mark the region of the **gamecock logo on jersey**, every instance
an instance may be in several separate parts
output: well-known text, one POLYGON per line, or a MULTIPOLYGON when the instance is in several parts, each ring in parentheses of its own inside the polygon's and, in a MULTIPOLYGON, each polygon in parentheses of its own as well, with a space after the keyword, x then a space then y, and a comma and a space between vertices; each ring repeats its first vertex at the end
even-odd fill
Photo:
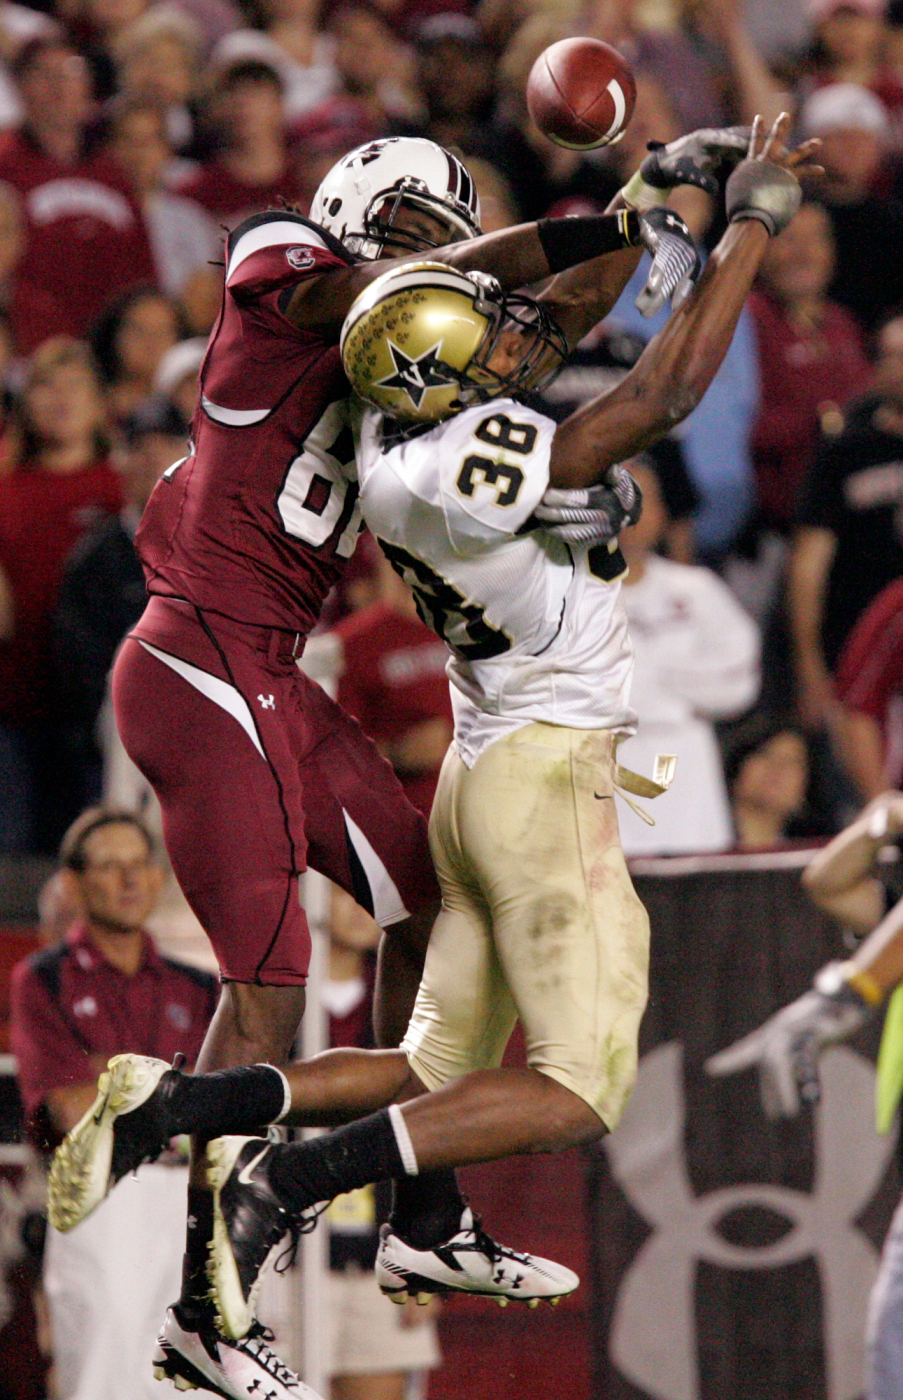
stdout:
POLYGON ((294 246, 286 250, 286 258, 292 268, 299 271, 308 269, 314 266, 316 260, 313 252, 309 247, 301 246, 294 246))

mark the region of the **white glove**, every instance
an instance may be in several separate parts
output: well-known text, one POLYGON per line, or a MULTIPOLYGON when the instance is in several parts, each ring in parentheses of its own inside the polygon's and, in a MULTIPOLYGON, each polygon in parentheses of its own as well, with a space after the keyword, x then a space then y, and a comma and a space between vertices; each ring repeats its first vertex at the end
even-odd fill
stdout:
POLYGON ((689 293, 700 271, 701 263, 693 237, 683 219, 673 210, 662 207, 647 210, 639 214, 640 239, 652 256, 652 263, 646 283, 636 300, 636 306, 644 317, 654 316, 670 297, 673 310, 677 308, 689 293))
POLYGON ((639 485, 626 468, 618 464, 609 468, 605 475, 605 481, 589 487, 568 489, 548 488, 534 511, 536 519, 542 522, 543 529, 570 545, 592 546, 598 544, 607 544, 618 535, 623 528, 635 524, 640 517, 642 508, 642 493, 639 485))
POLYGON ((845 964, 831 962, 817 974, 812 989, 771 1017, 758 1029, 707 1060, 705 1066, 706 1072, 719 1078, 752 1067, 758 1068, 760 1096, 766 1117, 795 1116, 803 1103, 815 1104, 819 1101, 818 1056, 823 1048, 855 1033, 873 1014, 874 1008, 848 983, 845 964))

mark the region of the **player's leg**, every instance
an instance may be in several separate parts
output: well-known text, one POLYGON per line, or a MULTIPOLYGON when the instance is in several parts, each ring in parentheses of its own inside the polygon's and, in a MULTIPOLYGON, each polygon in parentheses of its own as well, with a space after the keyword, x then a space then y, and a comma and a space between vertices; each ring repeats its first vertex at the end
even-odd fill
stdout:
POLYGON ((410 803, 391 767, 357 723, 316 685, 301 676, 298 683, 304 687, 304 709, 319 740, 301 762, 300 773, 304 792, 309 864, 345 889, 371 914, 382 929, 374 997, 374 1027, 379 1047, 397 1047, 405 1032, 416 997, 431 931, 441 899, 430 853, 426 820, 410 803))
MULTIPOLYGON (((262 657, 240 640, 223 641, 199 618, 175 616, 171 652, 137 637, 126 641, 116 664, 113 691, 120 732, 126 749, 151 782, 160 801, 167 849, 180 885, 211 940, 226 981, 221 1000, 198 1060, 202 1070, 286 1059, 303 1010, 310 937, 297 895, 297 872, 303 868, 305 852, 301 796, 280 714, 254 713, 262 657)), ((269 1365, 257 1343, 245 1354, 223 1349, 215 1337, 205 1260, 212 1230, 212 1201, 202 1170, 203 1140, 194 1139, 182 1292, 163 1324, 157 1367, 175 1380, 215 1379, 224 1394, 246 1395, 253 1374, 262 1384, 269 1365)), ((267 675, 267 691, 284 691, 279 672, 267 675)), ((264 1117, 278 1111, 273 1102, 264 1117)), ((288 1386, 287 1371, 278 1382, 288 1386)))
MULTIPOLYGON (((524 1070, 484 1070, 468 1074, 404 1106, 376 1114, 317 1143, 270 1149, 257 1142, 213 1143, 213 1176, 218 1190, 217 1293, 227 1326, 242 1325, 241 1289, 254 1273, 249 1255, 237 1265, 231 1221, 258 1210, 272 1231, 284 1226, 284 1217, 314 1200, 404 1168, 408 1174, 520 1152, 557 1150, 597 1138, 617 1121, 635 1074, 637 1031, 646 995, 648 922, 628 880, 613 815, 610 736, 574 734, 548 726, 535 726, 487 750, 470 774, 457 765, 452 822, 445 824, 493 914, 495 947, 525 1024, 531 1066, 524 1070)), ((441 1004, 453 996, 454 975, 442 963, 439 939, 430 948, 423 985, 405 1047, 421 1081, 435 1085, 447 1075, 417 1017, 431 1000, 441 1004)))

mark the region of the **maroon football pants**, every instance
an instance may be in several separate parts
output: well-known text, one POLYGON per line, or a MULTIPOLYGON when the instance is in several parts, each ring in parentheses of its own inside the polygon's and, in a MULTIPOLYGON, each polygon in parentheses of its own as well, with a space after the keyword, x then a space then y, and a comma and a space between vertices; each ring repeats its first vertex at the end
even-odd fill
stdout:
POLYGON ((234 623, 177 601, 153 597, 139 623, 122 646, 113 673, 113 698, 119 731, 127 752, 154 788, 161 805, 166 846, 179 884, 210 938, 226 979, 272 985, 304 983, 309 962, 311 936, 298 897, 297 875, 310 865, 346 890, 384 927, 439 902, 423 816, 409 803, 391 768, 354 720, 296 667, 291 634, 234 623))

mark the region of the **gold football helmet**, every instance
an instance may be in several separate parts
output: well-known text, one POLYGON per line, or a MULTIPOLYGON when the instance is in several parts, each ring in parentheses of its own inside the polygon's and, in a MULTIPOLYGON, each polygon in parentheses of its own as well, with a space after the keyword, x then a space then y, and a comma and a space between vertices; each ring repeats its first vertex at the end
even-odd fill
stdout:
POLYGON ((343 325, 341 351, 345 370, 354 389, 362 398, 392 418, 416 422, 437 422, 471 404, 504 395, 538 391, 556 375, 568 351, 564 336, 542 305, 524 295, 504 295, 495 279, 480 273, 464 274, 439 262, 402 265, 381 275, 356 299, 343 325))

